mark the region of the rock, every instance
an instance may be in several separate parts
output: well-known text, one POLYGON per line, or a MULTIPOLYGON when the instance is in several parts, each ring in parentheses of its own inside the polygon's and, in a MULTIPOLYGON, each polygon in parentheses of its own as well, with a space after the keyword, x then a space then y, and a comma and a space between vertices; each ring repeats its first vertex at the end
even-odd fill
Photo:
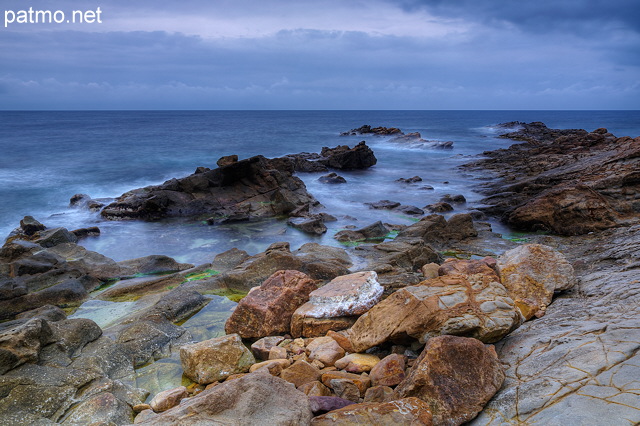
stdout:
POLYGON ((309 401, 312 412, 316 415, 328 412, 348 406, 354 404, 354 402, 349 400, 334 396, 310 396, 309 401))
POLYGON ((222 167, 230 165, 235 163, 238 162, 238 155, 233 154, 235 155, 224 156, 218 159, 216 163, 218 167, 222 167))
POLYGON ((484 153, 487 158, 467 166, 467 168, 489 170, 498 176, 483 189, 487 197, 480 202, 488 206, 481 209, 487 213, 502 217, 509 225, 526 230, 544 230, 563 235, 580 235, 629 223, 637 223, 638 204, 636 198, 627 196, 638 191, 637 169, 640 149, 639 140, 628 137, 617 138, 609 133, 589 132, 577 129, 549 129, 542 123, 522 123, 523 131, 507 133, 504 137, 527 141, 508 148, 484 153))
POLYGON ((324 385, 332 388, 331 382, 336 379, 341 379, 348 380, 355 384, 360 392, 360 396, 362 397, 371 384, 371 380, 368 376, 355 374, 339 371, 330 371, 322 374, 321 380, 324 385))
POLYGON ((308 424, 313 417, 307 396, 282 379, 265 374, 253 373, 232 381, 226 382, 205 391, 191 398, 186 399, 178 406, 140 424, 167 425, 191 425, 212 424, 239 425, 261 424, 279 426, 308 424))
POLYGON ((276 346, 270 349, 269 354, 269 360, 280 359, 286 359, 288 356, 288 350, 282 347, 276 346))
POLYGON ((384 226, 381 221, 379 221, 355 231, 363 235, 365 239, 371 239, 384 238, 389 233, 389 229, 384 226))
POLYGON ((283 359, 274 359, 261 362, 254 364, 249 368, 249 372, 252 373, 262 368, 266 368, 271 375, 279 376, 283 369, 285 369, 291 365, 291 361, 285 358, 283 359))
POLYGON ((146 409, 141 412, 136 416, 134 420, 134 424, 140 424, 152 419, 158 417, 158 414, 154 412, 150 409, 146 409))
POLYGON ((83 238, 90 237, 99 236, 101 232, 99 228, 94 226, 95 227, 82 228, 74 230, 70 232, 79 240, 83 238))
POLYGON ((399 129, 394 127, 373 127, 369 125, 364 125, 359 128, 350 130, 346 132, 342 132, 341 136, 355 135, 366 134, 372 134, 381 136, 396 135, 401 135, 405 134, 399 129))
POLYGON ((500 388, 505 378, 503 369, 493 347, 485 345, 475 339, 453 336, 441 336, 430 339, 405 380, 396 387, 396 392, 400 398, 416 397, 427 403, 435 424, 452 425, 460 425, 473 419, 500 388))
POLYGON ((267 360, 269 359, 270 350, 274 347, 281 343, 285 338, 281 336, 268 336, 260 339, 255 342, 251 345, 251 350, 254 355, 256 359, 267 360))
POLYGON ((100 209, 104 207, 104 203, 98 200, 92 199, 89 195, 85 194, 76 194, 71 197, 69 205, 73 207, 85 209, 95 212, 99 211, 100 209))
POLYGON ((424 215, 425 212, 417 207, 408 205, 402 205, 400 206, 393 210, 395 210, 404 214, 416 216, 419 216, 424 215))
POLYGON ((422 266, 421 269, 422 274, 425 279, 437 278, 439 275, 438 271, 440 267, 441 266, 436 263, 431 262, 433 263, 429 263, 422 266))
POLYGON ((437 203, 429 204, 424 207, 425 210, 432 213, 442 213, 452 211, 455 209, 448 203, 444 202, 439 202, 437 203))
POLYGON ((216 217, 234 216, 245 217, 271 217, 286 214, 305 204, 317 204, 316 200, 306 191, 304 183, 298 178, 292 175, 293 168, 281 168, 279 162, 272 162, 260 155, 226 165, 213 170, 196 173, 180 179, 172 179, 160 185, 146 187, 127 192, 105 207, 101 213, 103 218, 114 220, 129 219, 155 220, 170 217, 193 217, 206 214, 216 217))
POLYGON ((320 215, 315 216, 310 217, 300 217, 292 218, 288 219, 287 224, 306 233, 314 235, 321 235, 327 232, 327 228, 324 223, 324 219, 320 215))
POLYGON ((336 174, 335 172, 331 172, 331 173, 322 176, 318 178, 318 181, 322 183, 331 184, 338 184, 345 183, 347 182, 345 178, 336 174))
MULTIPOLYGON (((498 266, 503 283, 513 299, 519 300, 519 305, 525 310, 538 311, 534 308, 543 309, 551 303, 554 293, 558 291, 568 290, 574 286, 576 281, 573 267, 561 253, 548 246, 537 244, 526 244, 508 251, 498 258, 498 266), (525 309, 524 305, 530 307, 525 309)), ((531 317, 531 312, 527 311, 525 315, 531 317)))
POLYGON ((405 378, 406 357, 404 355, 394 354, 390 354, 378 362, 370 371, 370 376, 373 386, 395 386, 402 382, 405 378))
POLYGON ((330 387, 337 397, 352 401, 356 403, 360 402, 361 398, 360 392, 358 388, 354 382, 348 379, 336 378, 338 379, 330 379, 330 387))
POLYGON ((352 149, 345 145, 344 145, 333 148, 323 147, 320 154, 328 159, 324 163, 327 167, 343 170, 364 169, 372 166, 376 164, 377 160, 372 150, 362 141, 352 149))
POLYGON ((408 336, 424 343, 430 338, 442 334, 451 334, 475 337, 485 342, 496 342, 521 324, 522 318, 504 287, 489 276, 478 274, 465 277, 461 275, 448 275, 424 281, 419 284, 398 290, 361 316, 350 330, 350 338, 353 348, 359 352, 388 341, 402 343, 408 336))
POLYGON ((450 195, 452 194, 447 194, 442 197, 441 197, 440 201, 446 203, 466 203, 466 199, 462 194, 450 195))
POLYGON ((489 266, 490 263, 495 265, 495 260, 490 258, 486 258, 481 260, 451 259, 446 259, 444 263, 438 268, 438 276, 460 274, 468 277, 472 275, 479 274, 483 275, 497 282, 500 282, 500 278, 496 270, 489 266))
POLYGON ((351 353, 355 352, 352 347, 348 335, 348 330, 340 331, 335 331, 329 330, 326 335, 332 338, 347 352, 351 353))
POLYGON ((415 177, 407 178, 400 178, 396 180, 396 182, 407 183, 414 183, 421 182, 422 180, 422 178, 418 176, 413 176, 415 177))
POLYGON ((123 269, 123 275, 146 274, 158 274, 162 273, 183 271, 195 267, 191 264, 181 263, 170 257, 162 255, 150 255, 148 256, 121 261, 117 263, 119 267, 123 269))
POLYGON ((288 367, 284 369, 280 375, 281 378, 293 384, 297 388, 305 384, 320 380, 321 375, 320 370, 313 365, 303 360, 298 360, 288 367))
POLYGON ((150 405, 145 403, 141 403, 141 404, 134 405, 132 408, 135 413, 140 413, 143 411, 147 410, 151 410, 151 406, 150 405))
POLYGON ((46 228, 44 225, 31 216, 25 216, 20 222, 20 227, 23 232, 28 236, 32 236, 37 232, 45 230, 46 228))
POLYGON ((327 425, 344 424, 397 425, 433 425, 432 416, 428 404, 417 398, 411 397, 389 402, 377 403, 363 403, 351 405, 335 410, 323 415, 316 417, 312 420, 311 425, 327 425))
POLYGON ((197 343, 181 346, 180 351, 180 358, 185 375, 196 382, 202 384, 206 384, 221 380, 233 374, 247 372, 255 360, 252 354, 243 344, 239 335, 232 334, 197 343))
POLYGON ((237 333, 244 338, 257 338, 289 332, 291 317, 296 309, 309 300, 309 294, 316 289, 316 282, 302 272, 291 270, 277 271, 270 277, 257 289, 251 292, 239 302, 235 310, 225 324, 225 330, 228 334, 237 333))
POLYGON ((21 313, 16 316, 16 319, 21 319, 40 318, 45 320, 48 322, 53 322, 63 320, 67 317, 64 311, 56 306, 48 305, 43 305, 41 307, 21 313))
MULTIPOLYGON (((344 275, 336 278, 324 286, 310 293, 309 301, 296 310, 291 320, 291 334, 295 336, 314 334, 312 323, 316 328, 322 326, 312 318, 318 319, 348 317, 360 315, 368 310, 379 301, 384 290, 377 281, 377 274, 372 271, 344 275), (310 331, 305 331, 306 327, 310 331)), ((350 319, 341 325, 351 326, 350 319)), ((329 330, 323 329, 325 333, 329 330)))
POLYGON ((20 365, 28 362, 33 363, 37 361, 42 347, 54 341, 51 335, 52 332, 47 321, 38 318, 34 318, 24 323, 20 323, 15 326, 2 331, 0 335, 0 374, 4 374, 8 371, 20 365))
POLYGON ((182 399, 188 396, 187 390, 185 386, 181 386, 176 388, 167 390, 159 393, 151 400, 149 404, 153 410, 153 411, 157 413, 165 411, 178 405, 182 399))
POLYGON ((315 339, 306 347, 309 352, 309 360, 317 360, 328 366, 333 366, 336 361, 344 356, 345 352, 335 340, 330 337, 320 337, 315 339))
POLYGON ((331 390, 320 382, 318 381, 313 381, 304 384, 298 387, 298 390, 304 393, 309 396, 332 396, 331 390))
POLYGON ((38 234, 38 238, 33 241, 45 248, 48 248, 56 246, 60 244, 69 243, 73 243, 77 242, 77 237, 69 231, 67 229, 59 227, 60 228, 53 228, 41 231, 38 234))
POLYGON ((390 210, 395 208, 401 205, 401 203, 393 201, 387 200, 382 200, 377 202, 371 203, 366 203, 364 204, 370 207, 368 208, 375 209, 379 209, 390 210))
POLYGON ((393 389, 388 386, 376 385, 378 386, 373 386, 367 389, 364 398, 364 402, 375 402, 373 403, 389 402, 395 400, 396 396, 393 389))
POLYGON ((376 355, 368 354, 351 353, 340 359, 335 362, 334 366, 339 369, 352 373, 358 374, 371 371, 380 360, 376 355))

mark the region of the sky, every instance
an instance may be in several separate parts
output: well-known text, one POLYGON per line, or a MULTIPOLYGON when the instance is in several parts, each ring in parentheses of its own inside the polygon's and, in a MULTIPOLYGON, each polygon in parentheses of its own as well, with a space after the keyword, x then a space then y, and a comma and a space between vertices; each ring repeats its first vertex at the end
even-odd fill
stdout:
POLYGON ((627 0, 183 0, 2 0, 0 35, 0 110, 221 109, 375 109, 379 110, 560 109, 640 109, 640 0, 627 0), (47 11, 62 23, 35 21, 35 14, 27 15, 29 9, 47 11), (76 10, 95 22, 66 23, 76 10))

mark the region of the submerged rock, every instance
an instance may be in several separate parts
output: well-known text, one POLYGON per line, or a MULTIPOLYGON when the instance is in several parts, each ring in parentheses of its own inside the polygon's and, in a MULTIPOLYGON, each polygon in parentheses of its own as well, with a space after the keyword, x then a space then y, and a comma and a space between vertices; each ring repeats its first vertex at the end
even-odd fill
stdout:
POLYGON ((331 184, 338 184, 345 183, 347 182, 345 178, 336 174, 337 173, 333 172, 326 175, 321 176, 321 177, 317 179, 322 183, 331 184))

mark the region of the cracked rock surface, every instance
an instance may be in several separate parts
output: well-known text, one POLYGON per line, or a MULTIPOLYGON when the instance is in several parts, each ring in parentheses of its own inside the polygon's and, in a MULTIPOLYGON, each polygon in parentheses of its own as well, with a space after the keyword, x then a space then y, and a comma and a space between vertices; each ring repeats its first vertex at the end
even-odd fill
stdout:
POLYGON ((543 238, 545 244, 556 245, 574 264, 579 283, 572 291, 557 298, 549 307, 544 317, 526 323, 495 346, 506 369, 506 379, 502 388, 472 423, 476 425, 523 424, 560 425, 614 425, 637 424, 640 420, 640 253, 640 225, 576 238, 543 238))

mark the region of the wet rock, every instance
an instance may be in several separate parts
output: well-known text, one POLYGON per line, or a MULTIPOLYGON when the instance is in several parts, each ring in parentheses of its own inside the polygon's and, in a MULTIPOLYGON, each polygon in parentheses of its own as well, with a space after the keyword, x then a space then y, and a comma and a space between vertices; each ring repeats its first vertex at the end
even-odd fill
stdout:
POLYGON ((359 144, 352 148, 344 145, 333 148, 323 147, 320 154, 328 159, 324 162, 328 167, 343 170, 347 170, 362 169, 370 167, 376 164, 377 160, 372 150, 362 140, 359 144))
POLYGON ((381 200, 381 201, 370 203, 366 203, 364 204, 370 207, 368 208, 377 209, 390 210, 395 208, 401 205, 401 203, 393 201, 387 200, 381 200))
POLYGON ((466 277, 462 275, 448 275, 424 281, 417 285, 406 287, 395 292, 360 317, 351 329, 349 336, 354 349, 359 352, 388 341, 402 343, 409 336, 423 343, 432 337, 442 334, 450 334, 476 337, 485 342, 496 342, 521 324, 522 318, 505 288, 491 277, 479 274, 466 277))
POLYGON ((309 294, 316 289, 316 282, 302 272, 291 270, 277 272, 270 277, 257 289, 251 292, 241 300, 231 316, 224 325, 227 333, 237 333, 244 338, 257 338, 289 332, 291 317, 297 308, 304 304, 309 298, 309 294))
POLYGON ((310 293, 308 302, 298 308, 291 318, 291 332, 293 336, 308 336, 320 334, 313 329, 322 328, 325 334, 329 330, 322 326, 326 321, 315 321, 319 319, 327 319, 334 331, 346 328, 353 323, 348 319, 343 320, 338 318, 358 316, 365 312, 379 301, 384 290, 377 281, 377 274, 372 271, 344 275, 336 278, 324 286, 310 293), (333 324, 330 319, 338 319, 337 323, 333 324), (344 328, 334 328, 335 325, 344 328))
POLYGON ((544 310, 551 302, 555 292, 567 290, 573 287, 576 281, 573 267, 561 253, 548 246, 537 244, 526 244, 508 251, 498 258, 498 266, 503 283, 513 299, 518 301, 527 319, 540 309, 544 310))
POLYGON ((230 424, 234 425, 265 424, 282 426, 308 424, 313 417, 307 396, 282 379, 267 374, 253 373, 231 381, 220 384, 199 394, 194 397, 183 400, 180 405, 140 424, 171 425, 230 424))
POLYGON ((417 397, 426 403, 433 416, 434 424, 459 425, 473 419, 500 388, 505 378, 503 369, 493 347, 487 346, 475 339, 452 336, 439 336, 429 340, 426 346, 405 380, 396 387, 396 393, 402 398, 417 397))
POLYGON ((234 163, 238 162, 238 155, 233 154, 235 155, 230 155, 221 157, 218 159, 216 163, 218 167, 222 167, 230 165, 234 163))
POLYGON ((312 420, 311 425, 359 424, 384 425, 398 424, 407 425, 433 425, 432 416, 428 404, 417 398, 412 397, 400 399, 395 401, 380 403, 363 403, 351 405, 335 410, 323 415, 316 417, 312 420))
POLYGON ((187 390, 185 386, 181 386, 176 388, 167 390, 159 393, 151 400, 149 404, 153 410, 153 411, 157 413, 165 411, 178 405, 182 399, 188 396, 187 390))
POLYGON ((316 215, 309 217, 300 217, 292 218, 288 219, 287 224, 306 233, 314 235, 321 235, 327 232, 327 228, 322 217, 318 215, 316 215))
POLYGON ((278 167, 263 156, 256 156, 248 159, 238 161, 212 170, 194 174, 180 179, 172 179, 162 184, 129 191, 104 208, 101 213, 102 217, 113 220, 132 219, 153 220, 170 217, 193 217, 205 214, 219 216, 241 215, 249 217, 270 217, 286 214, 305 204, 317 204, 316 200, 306 191, 304 183, 292 174, 293 168, 278 167))
POLYGON ((446 202, 439 202, 437 203, 429 204, 424 207, 425 210, 432 213, 442 213, 452 211, 455 209, 448 203, 446 202))
POLYGON ((329 184, 338 184, 345 183, 347 182, 345 178, 336 174, 337 173, 333 172, 326 175, 324 175, 318 178, 318 181, 322 183, 329 184))
POLYGON ((180 358, 185 375, 200 384, 207 384, 224 379, 234 374, 247 372, 255 360, 252 354, 243 344, 239 335, 233 334, 208 340, 202 342, 181 346, 180 351, 180 358))
POLYGON ((102 201, 93 199, 87 194, 76 194, 71 197, 69 205, 73 207, 90 210, 95 212, 99 210, 104 207, 104 203, 102 201))
POLYGON ((461 194, 457 194, 453 195, 451 194, 447 194, 442 197, 441 197, 440 201, 442 202, 452 204, 450 203, 458 204, 462 203, 466 203, 466 198, 461 194))
POLYGON ((401 213, 414 216, 419 216, 424 215, 425 212, 417 207, 408 205, 402 205, 393 210, 395 210, 401 213))
POLYGON ((79 240, 83 238, 99 236, 101 232, 99 228, 94 226, 95 227, 82 228, 70 231, 79 240))
POLYGON ((20 228, 26 235, 31 236, 37 232, 42 231, 46 228, 44 225, 31 216, 25 216, 20 222, 20 228))
POLYGON ((320 370, 315 366, 303 360, 298 360, 288 367, 284 369, 280 375, 281 378, 293 384, 297 388, 305 384, 320 380, 321 374, 320 370))
POLYGON ((405 183, 414 183, 421 182, 422 180, 422 178, 418 176, 413 176, 415 177, 407 178, 400 178, 396 180, 396 182, 405 183))
POLYGON ((370 376, 373 386, 395 386, 404 380, 405 378, 406 357, 404 355, 396 354, 390 354, 378 362, 370 371, 370 376))
POLYGON ((122 261, 117 263, 119 267, 123 268, 123 273, 132 275, 137 274, 153 274, 183 271, 194 267, 194 265, 185 263, 180 263, 170 257, 162 255, 151 255, 122 261))
POLYGON ((370 225, 353 231, 347 230, 340 231, 335 234, 334 238, 339 241, 345 242, 346 241, 357 241, 376 240, 383 239, 389 234, 389 229, 384 226, 380 220, 370 225))

